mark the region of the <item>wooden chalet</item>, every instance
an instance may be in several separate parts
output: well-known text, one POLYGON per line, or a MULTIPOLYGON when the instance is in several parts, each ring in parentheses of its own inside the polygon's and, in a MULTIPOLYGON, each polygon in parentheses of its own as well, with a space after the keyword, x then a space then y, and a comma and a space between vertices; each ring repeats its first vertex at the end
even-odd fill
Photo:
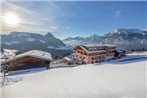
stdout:
POLYGON ((50 62, 52 61, 52 57, 51 54, 43 51, 35 50, 31 50, 33 51, 29 51, 18 55, 11 59, 9 59, 5 62, 4 66, 5 65, 4 69, 10 71, 27 69, 34 68, 42 67, 46 67, 47 69, 50 68, 50 62))

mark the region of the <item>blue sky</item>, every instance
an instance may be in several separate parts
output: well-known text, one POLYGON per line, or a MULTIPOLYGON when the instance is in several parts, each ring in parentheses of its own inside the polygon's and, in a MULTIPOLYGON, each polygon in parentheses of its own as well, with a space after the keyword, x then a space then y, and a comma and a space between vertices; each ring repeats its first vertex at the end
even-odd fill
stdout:
POLYGON ((2 11, 3 15, 7 13, 12 12, 18 15, 20 19, 20 21, 19 25, 14 27, 5 25, 5 27, 3 27, 3 32, 7 33, 13 31, 22 31, 33 32, 43 34, 50 32, 57 37, 63 39, 67 37, 71 37, 80 36, 84 37, 89 36, 94 34, 101 35, 102 35, 111 31, 117 28, 132 28, 143 29, 147 28, 145 27, 147 20, 147 2, 131 2, 127 1, 125 2, 109 1, 111 2, 106 1, 102 2, 103 1, 82 1, 58 2, 60 1, 53 2, 45 1, 39 2, 35 1, 29 2, 30 1, 25 2, 15 1, 11 2, 5 1, 7 2, 3 2, 2 6, 3 10, 2 11))

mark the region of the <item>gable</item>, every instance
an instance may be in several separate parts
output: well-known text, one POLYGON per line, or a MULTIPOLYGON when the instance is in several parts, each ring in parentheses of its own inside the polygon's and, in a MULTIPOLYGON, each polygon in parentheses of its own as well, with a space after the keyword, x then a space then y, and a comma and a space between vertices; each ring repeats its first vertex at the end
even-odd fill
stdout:
POLYGON ((83 50, 80 45, 76 45, 78 46, 75 46, 73 50, 83 50))

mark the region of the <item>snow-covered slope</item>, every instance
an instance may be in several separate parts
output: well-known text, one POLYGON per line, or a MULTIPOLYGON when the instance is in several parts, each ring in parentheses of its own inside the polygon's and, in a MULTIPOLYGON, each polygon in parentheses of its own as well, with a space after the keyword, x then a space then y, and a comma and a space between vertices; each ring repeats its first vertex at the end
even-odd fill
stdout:
POLYGON ((127 58, 131 59, 131 57, 145 57, 146 54, 137 53, 130 56, 120 59, 121 60, 125 60, 123 59, 127 60, 119 63, 118 59, 116 64, 116 61, 98 64, 91 64, 74 67, 66 68, 61 68, 46 70, 41 70, 38 72, 33 71, 29 73, 26 74, 14 75, 6 77, 11 81, 8 84, 2 87, 2 92, 4 97, 32 97, 46 98, 51 97, 83 97, 95 97, 99 98, 103 97, 107 98, 109 97, 113 98, 132 97, 141 98, 145 98, 146 94, 146 65, 147 61, 144 60, 146 59, 141 59, 129 61, 128 62, 127 58))

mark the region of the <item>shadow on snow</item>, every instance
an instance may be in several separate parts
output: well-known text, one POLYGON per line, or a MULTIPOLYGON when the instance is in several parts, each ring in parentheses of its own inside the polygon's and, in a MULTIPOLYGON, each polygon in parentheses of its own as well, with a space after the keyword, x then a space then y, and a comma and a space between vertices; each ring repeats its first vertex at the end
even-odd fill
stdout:
POLYGON ((45 71, 47 69, 45 68, 37 68, 33 69, 27 69, 15 71, 10 71, 9 75, 7 76, 12 76, 26 74, 31 74, 45 71))

